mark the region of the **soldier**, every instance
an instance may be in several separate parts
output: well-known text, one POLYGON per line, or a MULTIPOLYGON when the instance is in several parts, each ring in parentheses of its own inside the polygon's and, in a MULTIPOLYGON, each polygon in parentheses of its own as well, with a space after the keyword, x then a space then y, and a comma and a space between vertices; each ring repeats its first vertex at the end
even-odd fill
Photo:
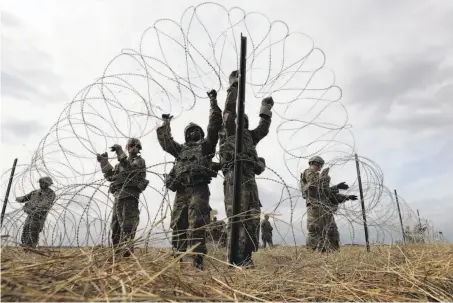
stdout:
POLYGON ((23 208, 24 212, 28 215, 24 224, 21 240, 22 244, 31 247, 36 247, 39 240, 39 234, 43 229, 47 216, 55 201, 56 197, 55 192, 50 187, 53 183, 52 179, 48 176, 39 178, 40 189, 35 190, 24 196, 18 197, 15 200, 20 203, 26 203, 23 208))
POLYGON ((265 219, 262 221, 261 226, 262 238, 263 244, 263 248, 266 248, 267 242, 271 248, 273 245, 272 236, 272 232, 273 228, 270 223, 269 220, 269 216, 267 215, 265 215, 265 219))
POLYGON ((134 240, 139 220, 140 211, 139 210, 139 196, 146 188, 149 182, 146 178, 146 165, 145 161, 140 154, 142 147, 140 140, 136 138, 129 138, 127 142, 126 149, 129 155, 128 157, 120 145, 116 144, 111 147, 111 151, 116 153, 119 162, 114 167, 109 163, 107 152, 101 155, 97 153, 97 161, 101 164, 102 171, 106 180, 111 182, 109 190, 115 197, 112 214, 111 229, 112 244, 116 248, 116 252, 122 254, 123 257, 130 257, 134 250, 133 246, 126 247, 122 247, 126 242, 134 240))
POLYGON ((323 252, 339 250, 339 232, 334 218, 334 214, 337 210, 339 204, 349 200, 357 200, 357 196, 353 195, 345 195, 339 194, 339 190, 345 190, 350 187, 343 181, 337 185, 330 187, 330 183, 329 168, 324 169, 321 173, 319 173, 324 164, 324 160, 318 156, 314 156, 309 161, 310 167, 301 174, 301 185, 302 195, 307 204, 307 224, 308 228, 307 247, 323 252))
MULTIPOLYGON (((257 251, 259 246, 259 238, 260 210, 261 206, 255 176, 261 174, 265 168, 265 162, 263 158, 259 158, 256 151, 256 145, 268 134, 271 122, 272 112, 271 110, 274 103, 273 98, 269 97, 262 100, 259 125, 253 130, 248 130, 248 118, 245 114, 245 123, 243 152, 240 156, 243 162, 241 201, 241 207, 239 211, 240 215, 238 219, 241 223, 239 229, 239 245, 237 255, 238 256, 237 265, 246 267, 254 265, 252 259, 252 253, 257 251)), ((221 136, 221 143, 219 152, 222 169, 224 176, 224 195, 226 212, 228 217, 228 230, 231 230, 231 219, 233 215, 233 190, 235 147, 236 123, 236 103, 238 91, 238 71, 233 71, 230 76, 230 86, 227 91, 227 96, 223 115, 224 124, 221 136)), ((228 239, 229 244, 232 239, 228 239)))
POLYGON ((184 130, 185 144, 178 144, 172 137, 170 123, 172 116, 168 115, 162 115, 164 122, 157 130, 158 140, 162 148, 176 159, 176 163, 165 181, 167 188, 176 192, 171 218, 172 238, 172 244, 175 255, 186 251, 187 245, 192 246, 199 244, 193 251, 198 254, 193 256, 193 266, 201 270, 203 269, 203 254, 207 253, 205 227, 210 221, 210 211, 209 200, 210 196, 209 185, 212 178, 217 176, 218 169, 214 169, 212 160, 214 156, 219 134, 218 133, 222 124, 222 114, 216 100, 217 92, 213 90, 208 93, 210 100, 210 115, 206 139, 203 129, 195 123, 190 123, 184 130))

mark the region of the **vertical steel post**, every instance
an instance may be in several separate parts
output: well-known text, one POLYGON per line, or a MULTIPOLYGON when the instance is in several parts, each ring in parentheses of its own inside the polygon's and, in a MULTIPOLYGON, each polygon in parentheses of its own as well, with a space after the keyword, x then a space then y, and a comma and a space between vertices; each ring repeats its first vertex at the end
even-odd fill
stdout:
POLYGON ((238 216, 240 212, 241 205, 242 175, 242 162, 241 157, 243 149, 244 118, 245 104, 246 65, 247 38, 241 35, 241 45, 240 60, 239 79, 237 113, 237 121, 236 132, 234 172, 233 197, 233 216, 231 219, 231 229, 229 253, 229 260, 230 264, 238 265, 237 250, 238 252, 239 240, 238 238, 239 234, 238 216))
POLYGON ((355 158, 357 173, 359 188, 361 204, 364 228, 367 252, 371 251, 370 250, 369 239, 367 223, 366 216, 364 201, 363 195, 363 191, 361 177, 359 165, 358 155, 356 154, 355 153, 355 158))
POLYGON ((13 163, 13 167, 12 167, 9 181, 5 197, 1 214, 1 217, 0 228, 3 224, 3 222, 7 204, 11 187, 15 171, 16 166, 18 159, 16 158, 13 163))

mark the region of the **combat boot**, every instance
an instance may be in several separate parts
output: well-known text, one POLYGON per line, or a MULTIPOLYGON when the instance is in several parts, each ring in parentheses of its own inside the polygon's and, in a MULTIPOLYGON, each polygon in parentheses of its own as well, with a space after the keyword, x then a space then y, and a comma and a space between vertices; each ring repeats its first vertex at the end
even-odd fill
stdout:
POLYGON ((196 255, 194 256, 193 257, 193 266, 198 269, 201 270, 203 270, 203 266, 204 260, 202 255, 196 255))
POLYGON ((124 250, 123 254, 121 255, 125 258, 127 258, 131 257, 134 252, 134 247, 126 247, 124 250))

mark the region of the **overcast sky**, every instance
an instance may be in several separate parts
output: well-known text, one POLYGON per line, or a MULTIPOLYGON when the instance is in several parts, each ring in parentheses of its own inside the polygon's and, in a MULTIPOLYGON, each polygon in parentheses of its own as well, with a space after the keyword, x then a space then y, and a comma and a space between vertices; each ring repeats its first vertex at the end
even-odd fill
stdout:
MULTIPOLYGON (((342 90, 341 106, 334 104, 320 114, 316 121, 352 125, 351 132, 343 131, 336 139, 354 145, 358 154, 377 163, 384 174, 384 183, 392 192, 395 188, 412 210, 419 209, 422 216, 430 220, 449 240, 453 240, 453 227, 449 215, 453 210, 453 140, 451 135, 453 127, 453 5, 448 1, 336 1, 286 1, 271 1, 219 1, 228 9, 238 5, 247 12, 258 11, 272 20, 283 20, 292 32, 302 32, 311 37, 315 46, 322 50, 326 58, 326 66, 335 73, 335 82, 342 90)), ((169 18, 179 22, 184 10, 199 1, 182 1, 162 2, 157 5, 150 1, 97 1, 3 1, 1 21, 2 29, 1 118, 2 172, 10 167, 14 158, 19 157, 19 164, 28 164, 43 138, 57 121, 69 102, 80 97, 79 92, 102 76, 109 62, 124 49, 139 51, 142 33, 158 19, 169 18)), ((276 117, 269 136, 260 143, 258 151, 289 186, 298 187, 296 178, 307 164, 305 160, 285 162, 291 167, 288 171, 282 158, 289 158, 278 144, 278 139, 288 149, 313 142, 319 134, 321 127, 308 127, 291 138, 277 135, 277 128, 281 121, 276 117)), ((129 118, 118 110, 114 120, 120 130, 112 131, 114 127, 107 121, 87 115, 89 122, 110 136, 121 137, 120 132, 136 136, 152 130, 143 140, 145 158, 149 166, 172 159, 160 151, 153 128, 160 122, 157 118, 132 117, 136 124, 129 126, 129 118)), ((202 126, 207 126, 207 102, 200 100, 192 111, 187 111, 193 102, 186 91, 180 105, 172 103, 176 116, 173 129, 174 137, 182 143, 184 125, 195 120, 202 126)), ((77 150, 77 158, 87 157, 82 174, 96 169, 94 152, 102 152, 114 142, 99 135, 91 128, 90 143, 72 138, 64 148, 77 150)), ((142 46, 142 53, 158 57, 166 56, 171 67, 179 72, 184 71, 184 53, 164 41, 165 54, 159 53, 158 41, 150 32, 142 46)), ((271 211, 280 198, 281 186, 272 181, 259 180, 260 194, 265 211, 271 211)), ((213 37, 226 29, 226 14, 220 10, 204 11, 199 14, 213 37)), ((148 99, 146 86, 143 81, 130 82, 147 100, 152 99, 156 116, 169 109, 169 103, 164 101, 163 93, 152 83, 153 95, 148 99)), ((142 73, 133 60, 119 58, 109 68, 107 73, 142 73)), ((288 44, 284 60, 299 59, 307 53, 308 38, 288 44)), ((334 182, 346 181, 352 184, 357 179, 352 161, 332 172, 334 182)), ((211 206, 219 211, 219 217, 224 217, 222 198, 221 179, 217 178, 211 187, 211 206)), ((124 95, 115 87, 118 98, 130 110, 147 113, 138 96, 124 95)), ((384 195, 379 209, 370 214, 372 224, 382 223, 386 208, 394 210, 394 201, 384 195)), ((253 127, 258 121, 257 112, 261 96, 253 95, 249 89, 247 109, 253 127)), ((311 116, 305 113, 314 103, 294 103, 284 115, 294 118, 304 115, 305 122, 311 116)), ((190 38, 207 55, 210 49, 200 26, 194 26, 190 38)), ((306 207, 301 199, 295 198, 294 222, 300 232, 306 207)), ((266 32, 262 20, 250 18, 248 24, 252 38, 266 32)), ((194 90, 200 95, 206 87, 221 88, 215 76, 211 74, 198 82, 202 87, 194 90)), ((235 54, 231 45, 221 70, 226 74, 236 67, 235 54)), ((351 227, 339 218, 342 236, 361 239, 362 230, 351 231, 351 227)), ((149 188, 145 195, 148 208, 161 204, 161 196, 149 188)), ((352 218, 359 218, 360 208, 350 202, 340 212, 352 218)), ((285 202, 277 211, 283 221, 288 222, 291 211, 290 202, 285 202)), ((338 143, 333 152, 321 154, 329 161, 344 155, 338 143)), ((382 228, 390 230, 399 225, 393 215, 382 228)), ((223 107, 225 79, 224 75, 218 103, 223 107)), ((257 65, 267 67, 268 55, 257 58, 257 65)), ((153 175, 148 177, 159 191, 163 184, 153 175)), ((274 50, 271 65, 278 65, 282 58, 274 50)), ((84 176, 83 182, 98 180, 103 176, 97 173, 89 177, 84 176)), ((94 100, 89 111, 96 109, 108 120, 106 109, 96 108, 94 100)), ((175 85, 166 81, 163 85, 168 91, 177 92, 175 85)), ((58 161, 55 157, 46 150, 45 162, 58 161)), ((169 24, 161 27, 177 36, 177 31, 169 24)), ((275 102, 285 102, 286 95, 275 94, 275 102)), ((9 200, 22 193, 17 185, 9 200)), ((276 175, 267 170, 265 178, 277 179, 276 175)), ((70 113, 81 113, 81 107, 78 103, 70 113)), ((59 132, 59 138, 73 136, 68 132, 59 132)), ((273 36, 274 41, 284 32, 280 28, 273 36)), ((281 105, 275 109, 283 115, 285 107, 281 105)), ((326 73, 321 80, 328 84, 330 78, 326 73)), ((50 150, 58 145, 49 138, 50 150)), ((255 82, 263 74, 255 70, 255 82)), ((53 162, 52 170, 58 170, 58 162, 53 162)), ((407 214, 408 221, 414 222, 414 216, 407 214)), ((339 93, 332 89, 331 100, 339 93)), ((154 68, 169 71, 155 63, 154 68)), ((314 55, 314 67, 320 59, 314 55)), ((150 221, 159 214, 153 211, 150 221)), ((148 72, 158 79, 156 71, 148 72)), ((149 218, 141 212, 142 221, 149 218)), ((78 161, 68 159, 72 166, 78 161)), ((25 184, 25 191, 32 187, 25 184)), ((317 150, 312 145, 310 152, 317 150)))

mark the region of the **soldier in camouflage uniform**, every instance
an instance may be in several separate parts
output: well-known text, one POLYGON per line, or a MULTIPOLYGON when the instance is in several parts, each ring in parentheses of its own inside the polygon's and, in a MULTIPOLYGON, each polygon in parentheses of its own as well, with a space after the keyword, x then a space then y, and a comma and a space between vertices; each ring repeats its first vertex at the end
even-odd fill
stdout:
POLYGON ((212 160, 214 156, 219 134, 218 133, 222 124, 222 114, 216 100, 217 92, 213 90, 208 93, 210 100, 210 113, 206 139, 203 129, 195 123, 190 123, 184 130, 185 144, 178 144, 172 137, 170 125, 171 116, 163 114, 164 124, 157 129, 158 140, 163 150, 175 157, 176 162, 165 182, 168 189, 176 192, 171 218, 172 238, 172 244, 175 255, 186 251, 188 244, 189 247, 199 244, 193 251, 197 253, 193 258, 193 264, 197 269, 203 270, 203 254, 207 253, 205 227, 210 221, 210 211, 209 200, 210 196, 209 185, 213 177, 217 176, 218 169, 214 169, 212 160))
POLYGON ((314 156, 309 161, 310 167, 301 174, 301 187, 303 198, 306 199, 307 207, 307 224, 308 228, 307 247, 322 252, 334 251, 339 250, 339 232, 334 218, 334 214, 337 210, 339 204, 349 200, 357 200, 357 196, 353 195, 341 195, 338 190, 345 190, 350 187, 343 181, 337 185, 330 187, 330 183, 329 168, 324 169, 320 174, 320 171, 324 164, 324 160, 318 156, 314 156))
MULTIPOLYGON (((245 114, 245 122, 243 154, 240 156, 243 161, 241 201, 241 206, 238 221, 241 222, 239 228, 239 241, 237 265, 246 267, 253 266, 252 253, 257 251, 259 246, 260 209, 261 207, 255 176, 261 174, 265 168, 265 163, 264 159, 257 156, 256 145, 268 134, 271 122, 273 102, 273 98, 269 97, 262 100, 259 125, 253 130, 248 130, 248 118, 245 114)), ((236 123, 236 106, 238 90, 238 72, 234 71, 230 76, 230 86, 227 91, 227 95, 223 117, 224 123, 222 131, 219 153, 224 177, 224 196, 226 212, 228 217, 228 230, 231 230, 231 219, 233 215, 233 190, 235 147, 236 123)), ((232 239, 228 239, 229 246, 232 239)))
POLYGON ((118 253, 122 254, 125 257, 129 257, 134 250, 133 246, 129 245, 125 246, 126 242, 134 240, 139 220, 140 211, 139 210, 139 196, 146 188, 149 182, 146 178, 146 163, 139 153, 143 149, 140 140, 135 138, 129 138, 127 142, 126 147, 129 156, 127 156, 120 145, 116 144, 111 147, 111 151, 115 152, 119 162, 114 167, 109 163, 107 152, 101 155, 97 153, 97 159, 101 166, 102 171, 106 180, 111 182, 109 190, 115 197, 112 214, 111 229, 111 235, 112 243, 118 253))
POLYGON ((22 244, 31 247, 36 247, 39 240, 39 234, 43 229, 47 216, 55 201, 56 197, 55 193, 50 187, 53 183, 52 179, 46 176, 39 179, 40 189, 35 190, 24 196, 18 197, 15 200, 20 203, 26 203, 23 208, 24 212, 28 215, 24 224, 21 240, 22 244))
POLYGON ((269 220, 269 216, 267 215, 265 215, 265 219, 262 221, 261 226, 262 240, 263 244, 263 248, 266 248, 266 246, 268 243, 271 248, 273 245, 272 236, 272 232, 273 228, 270 223, 269 220))

